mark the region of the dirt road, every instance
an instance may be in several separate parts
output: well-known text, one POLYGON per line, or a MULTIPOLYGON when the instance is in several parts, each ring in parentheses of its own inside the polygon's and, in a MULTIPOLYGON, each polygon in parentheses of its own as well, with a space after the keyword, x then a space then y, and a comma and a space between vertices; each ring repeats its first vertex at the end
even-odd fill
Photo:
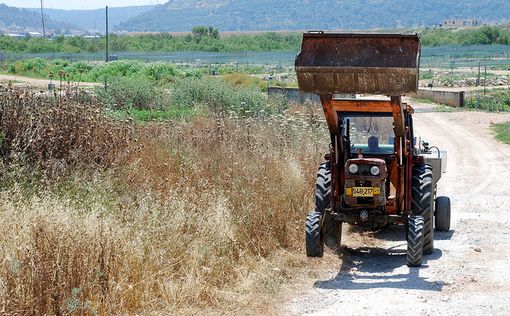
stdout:
POLYGON ((414 315, 510 315, 510 146, 497 143, 490 134, 490 122, 510 121, 510 115, 468 112, 441 113, 431 112, 431 105, 416 105, 415 123, 417 135, 425 136, 432 143, 448 151, 448 170, 439 184, 439 194, 451 196, 452 205, 452 231, 447 233, 436 233, 435 249, 432 255, 426 256, 422 268, 408 268, 405 264, 405 252, 404 231, 398 228, 391 228, 375 234, 375 238, 354 232, 344 234, 344 247, 340 255, 330 254, 324 260, 332 261, 333 265, 318 272, 328 276, 317 280, 289 303, 283 313, 313 315, 401 315, 405 312, 414 315))
MULTIPOLYGON (((3 84, 11 82, 15 85, 28 86, 32 86, 38 88, 42 88, 46 89, 49 83, 49 79, 40 79, 18 76, 0 74, 0 84, 3 84)), ((81 82, 80 85, 82 87, 93 87, 99 84, 95 83, 81 82)), ((55 83, 58 88, 59 84, 57 79, 52 82, 55 83)))

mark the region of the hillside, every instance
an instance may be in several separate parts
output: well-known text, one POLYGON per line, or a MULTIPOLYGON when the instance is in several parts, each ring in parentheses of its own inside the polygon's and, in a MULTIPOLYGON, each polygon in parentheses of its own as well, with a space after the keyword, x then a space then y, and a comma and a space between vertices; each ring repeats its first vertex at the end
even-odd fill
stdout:
MULTIPOLYGON (((42 25, 40 13, 25 9, 21 9, 13 7, 10 7, 4 4, 0 4, 0 30, 9 31, 37 31, 42 33, 42 25)), ((59 34, 65 30, 74 29, 77 28, 70 23, 65 23, 54 20, 45 15, 45 21, 46 29, 59 34)))
POLYGON ((116 29, 131 31, 189 31, 194 25, 211 25, 223 31, 283 30, 324 29, 364 29, 438 25, 446 19, 459 18, 472 18, 491 23, 509 21, 510 0, 473 0, 457 1, 435 0, 422 1, 418 0, 357 0, 353 1, 297 0, 280 1, 264 0, 257 1, 241 0, 237 1, 231 0, 170 0, 169 2, 121 23, 116 29))
MULTIPOLYGON (((95 30, 103 31, 105 24, 105 9, 87 10, 71 10, 49 9, 45 9, 45 14, 53 19, 76 25, 77 26, 84 30, 90 31, 95 30)), ((144 6, 118 7, 109 8, 109 18, 110 26, 114 27, 130 19, 155 8, 155 5, 146 5, 144 6)), ((33 11, 38 11, 39 9, 35 8, 33 9, 27 9, 33 11)))

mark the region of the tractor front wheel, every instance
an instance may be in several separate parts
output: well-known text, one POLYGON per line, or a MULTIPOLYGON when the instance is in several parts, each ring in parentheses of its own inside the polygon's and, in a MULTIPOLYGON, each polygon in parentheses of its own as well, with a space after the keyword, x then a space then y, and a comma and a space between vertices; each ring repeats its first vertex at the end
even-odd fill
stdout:
POLYGON ((421 266, 423 254, 424 237, 423 233, 424 227, 424 221, 422 216, 410 215, 408 221, 407 247, 407 265, 411 267, 417 267, 421 266))
POLYGON ((321 232, 322 214, 318 212, 312 212, 307 215, 305 228, 306 230, 306 252, 308 257, 322 257, 324 250, 324 244, 323 237, 321 232))
POLYGON ((330 213, 331 201, 331 179, 330 162, 321 163, 317 175, 315 197, 315 211, 322 214, 322 233, 325 245, 334 250, 335 250, 341 245, 342 222, 337 221, 330 213))

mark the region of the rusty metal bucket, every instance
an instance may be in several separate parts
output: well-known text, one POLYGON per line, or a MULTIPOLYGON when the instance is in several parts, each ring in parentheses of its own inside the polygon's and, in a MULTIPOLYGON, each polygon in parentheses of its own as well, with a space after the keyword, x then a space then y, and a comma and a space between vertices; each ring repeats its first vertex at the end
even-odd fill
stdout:
POLYGON ((315 32, 304 33, 301 51, 296 58, 295 67, 300 91, 322 94, 347 93, 356 93, 379 94, 396 96, 416 93, 418 88, 419 70, 420 44, 419 37, 415 35, 387 34, 346 34, 315 32))

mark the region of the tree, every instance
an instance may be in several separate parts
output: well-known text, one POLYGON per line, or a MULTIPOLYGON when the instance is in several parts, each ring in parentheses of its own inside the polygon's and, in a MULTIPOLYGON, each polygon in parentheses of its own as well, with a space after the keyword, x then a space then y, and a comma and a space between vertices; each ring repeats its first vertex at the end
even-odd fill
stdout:
POLYGON ((213 27, 211 26, 195 26, 192 28, 192 32, 193 36, 197 38, 208 37, 216 39, 219 39, 219 31, 213 27))

